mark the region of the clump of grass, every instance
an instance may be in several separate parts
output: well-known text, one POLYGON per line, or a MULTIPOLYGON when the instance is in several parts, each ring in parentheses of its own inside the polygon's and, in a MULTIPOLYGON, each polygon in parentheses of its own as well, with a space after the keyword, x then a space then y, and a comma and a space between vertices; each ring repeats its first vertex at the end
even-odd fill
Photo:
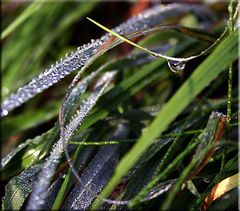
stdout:
MULTIPOLYGON (((2 182, 6 183, 2 206, 3 210, 12 209, 97 209, 101 208, 105 210, 116 209, 204 209, 223 206, 229 209, 236 208, 237 197, 234 191, 238 185, 234 181, 227 192, 222 191, 216 196, 216 184, 222 185, 225 178, 235 181, 237 171, 237 142, 238 86, 233 77, 237 72, 238 26, 234 26, 238 16, 238 6, 231 1, 229 7, 229 26, 224 25, 226 19, 221 14, 228 14, 228 4, 223 4, 219 7, 210 7, 204 4, 169 4, 154 7, 131 19, 111 30, 91 19, 90 20, 109 33, 79 48, 52 65, 53 61, 62 57, 62 48, 66 45, 65 53, 73 49, 69 44, 74 38, 73 33, 67 33, 81 17, 87 16, 91 17, 100 10, 102 3, 61 3, 57 4, 41 3, 24 4, 19 6, 20 15, 13 13, 14 19, 12 23, 4 22, 7 27, 2 35, 3 43, 3 100, 1 107, 3 137, 2 144, 6 146, 1 170, 2 182), (43 73, 38 72, 47 60, 50 65, 43 73), (130 49, 123 45, 116 47, 125 41, 138 49, 130 49), (51 35, 51 26, 60 19, 55 31, 51 35), (125 49, 123 54, 115 56, 120 48, 125 49), (227 204, 223 199, 227 196, 231 196, 227 204), (17 142, 16 147, 11 146, 11 140, 17 142), (42 18, 46 18, 46 24, 38 21, 42 18), (9 54, 13 44, 17 47, 9 54), (49 19, 49 7, 53 11, 49 19), (77 70, 77 74, 73 78, 73 70, 77 70), (11 83, 18 78, 18 84, 11 83), (189 22, 189 26, 181 25, 189 22), (56 46, 51 45, 55 40, 56 46), (26 48, 28 42, 32 44, 26 48), (33 34, 38 29, 39 33, 33 34), (37 41, 42 37, 42 42, 37 41)), ((85 19, 78 23, 92 24, 85 19)), ((134 5, 128 4, 129 8, 134 5)))

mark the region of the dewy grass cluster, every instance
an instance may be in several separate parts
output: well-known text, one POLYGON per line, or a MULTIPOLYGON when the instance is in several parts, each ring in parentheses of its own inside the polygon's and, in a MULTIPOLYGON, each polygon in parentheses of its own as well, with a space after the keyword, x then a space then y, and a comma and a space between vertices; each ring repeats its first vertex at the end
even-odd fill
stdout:
MULTIPOLYGON (((234 78, 237 73, 238 47, 238 5, 231 0, 229 5, 216 3, 178 4, 173 3, 161 4, 149 8, 112 29, 105 26, 105 22, 92 17, 104 8, 110 8, 110 4, 97 2, 56 3, 36 2, 20 4, 19 10, 9 13, 9 9, 14 3, 3 3, 3 10, 9 19, 3 19, 4 30, 1 37, 3 44, 3 87, 1 108, 3 157, 1 163, 2 182, 5 184, 2 205, 2 210, 73 210, 117 210, 122 209, 157 210, 179 210, 211 209, 216 210, 220 208, 233 209, 237 207, 238 199, 237 195, 238 155, 237 141, 238 113, 238 84, 234 78), (83 27, 82 23, 91 25, 96 30, 104 30, 109 33, 98 39, 92 39, 92 34, 86 30, 82 33, 89 35, 90 42, 74 49, 69 44, 75 40, 75 32, 80 39, 85 37, 78 32, 69 30, 83 27), (57 61, 40 72, 43 63, 48 61, 50 55, 57 61), (232 183, 223 189, 226 178, 232 183), (62 59, 63 52, 72 52, 62 59), (11 140, 15 142, 15 146, 11 146, 11 140), (55 31, 51 31, 55 23, 55 31), (121 48, 125 50, 120 53, 121 48)), ((132 7, 140 7, 137 3, 125 3, 129 9, 124 12, 129 15, 132 7)))

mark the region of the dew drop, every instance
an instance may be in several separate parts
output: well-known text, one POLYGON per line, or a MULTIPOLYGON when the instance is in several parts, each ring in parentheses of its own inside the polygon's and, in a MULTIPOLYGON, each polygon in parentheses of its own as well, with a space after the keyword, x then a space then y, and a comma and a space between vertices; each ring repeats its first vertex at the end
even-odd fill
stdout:
POLYGON ((1 116, 5 116, 8 115, 8 111, 4 109, 1 111, 1 116))
POLYGON ((185 69, 186 63, 187 62, 179 61, 168 60, 168 65, 171 71, 175 73, 181 71, 183 71, 185 69))

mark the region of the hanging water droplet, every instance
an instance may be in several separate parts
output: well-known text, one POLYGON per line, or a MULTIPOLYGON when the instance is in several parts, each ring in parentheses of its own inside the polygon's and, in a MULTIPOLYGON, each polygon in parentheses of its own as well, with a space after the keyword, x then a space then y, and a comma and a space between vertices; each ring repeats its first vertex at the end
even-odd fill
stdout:
POLYGON ((185 69, 186 63, 185 61, 178 61, 168 60, 168 65, 172 72, 177 73, 175 72, 183 71, 185 69))

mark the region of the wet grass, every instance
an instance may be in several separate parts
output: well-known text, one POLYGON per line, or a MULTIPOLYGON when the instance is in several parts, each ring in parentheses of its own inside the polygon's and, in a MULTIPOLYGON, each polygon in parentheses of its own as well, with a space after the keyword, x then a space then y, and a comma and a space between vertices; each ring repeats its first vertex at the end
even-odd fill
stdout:
MULTIPOLYGON (((161 209, 180 209, 189 210, 209 207, 214 210, 221 206, 229 210, 237 207, 236 191, 238 185, 234 182, 211 203, 206 202, 206 198, 214 195, 212 188, 226 178, 233 179, 238 172, 238 105, 238 85, 237 81, 238 57, 238 28, 234 28, 235 12, 236 5, 231 2, 229 7, 228 3, 196 4, 194 8, 195 13, 182 12, 181 6, 169 4, 159 16, 161 20, 161 26, 157 25, 151 17, 148 22, 150 29, 134 30, 126 28, 129 33, 117 33, 152 52, 177 58, 187 58, 198 54, 217 41, 207 53, 186 62, 182 68, 178 68, 175 62, 169 69, 169 61, 155 57, 140 49, 132 47, 114 36, 105 37, 103 42, 93 41, 97 46, 93 54, 84 51, 79 58, 86 54, 86 59, 79 69, 71 63, 69 73, 51 87, 31 98, 2 118, 2 157, 1 182, 5 188, 2 208, 16 210, 35 207, 55 210, 60 208, 97 209, 101 207, 105 210, 114 209, 140 209, 144 210, 161 209), (225 30, 225 34, 218 42, 217 39, 225 30), (176 16, 175 10, 183 14, 176 16)), ((126 21, 133 11, 143 9, 140 3, 78 3, 5 3, 1 6, 4 14, 2 36, 2 97, 3 101, 43 71, 64 56, 67 52, 75 51, 79 45, 100 37, 104 32, 84 17, 88 16, 109 28, 126 21), (109 10, 109 16, 114 17, 113 13, 119 7, 127 8, 119 11, 123 20, 102 18, 101 14, 109 10)), ((146 3, 143 7, 148 8, 151 3, 146 3)))

